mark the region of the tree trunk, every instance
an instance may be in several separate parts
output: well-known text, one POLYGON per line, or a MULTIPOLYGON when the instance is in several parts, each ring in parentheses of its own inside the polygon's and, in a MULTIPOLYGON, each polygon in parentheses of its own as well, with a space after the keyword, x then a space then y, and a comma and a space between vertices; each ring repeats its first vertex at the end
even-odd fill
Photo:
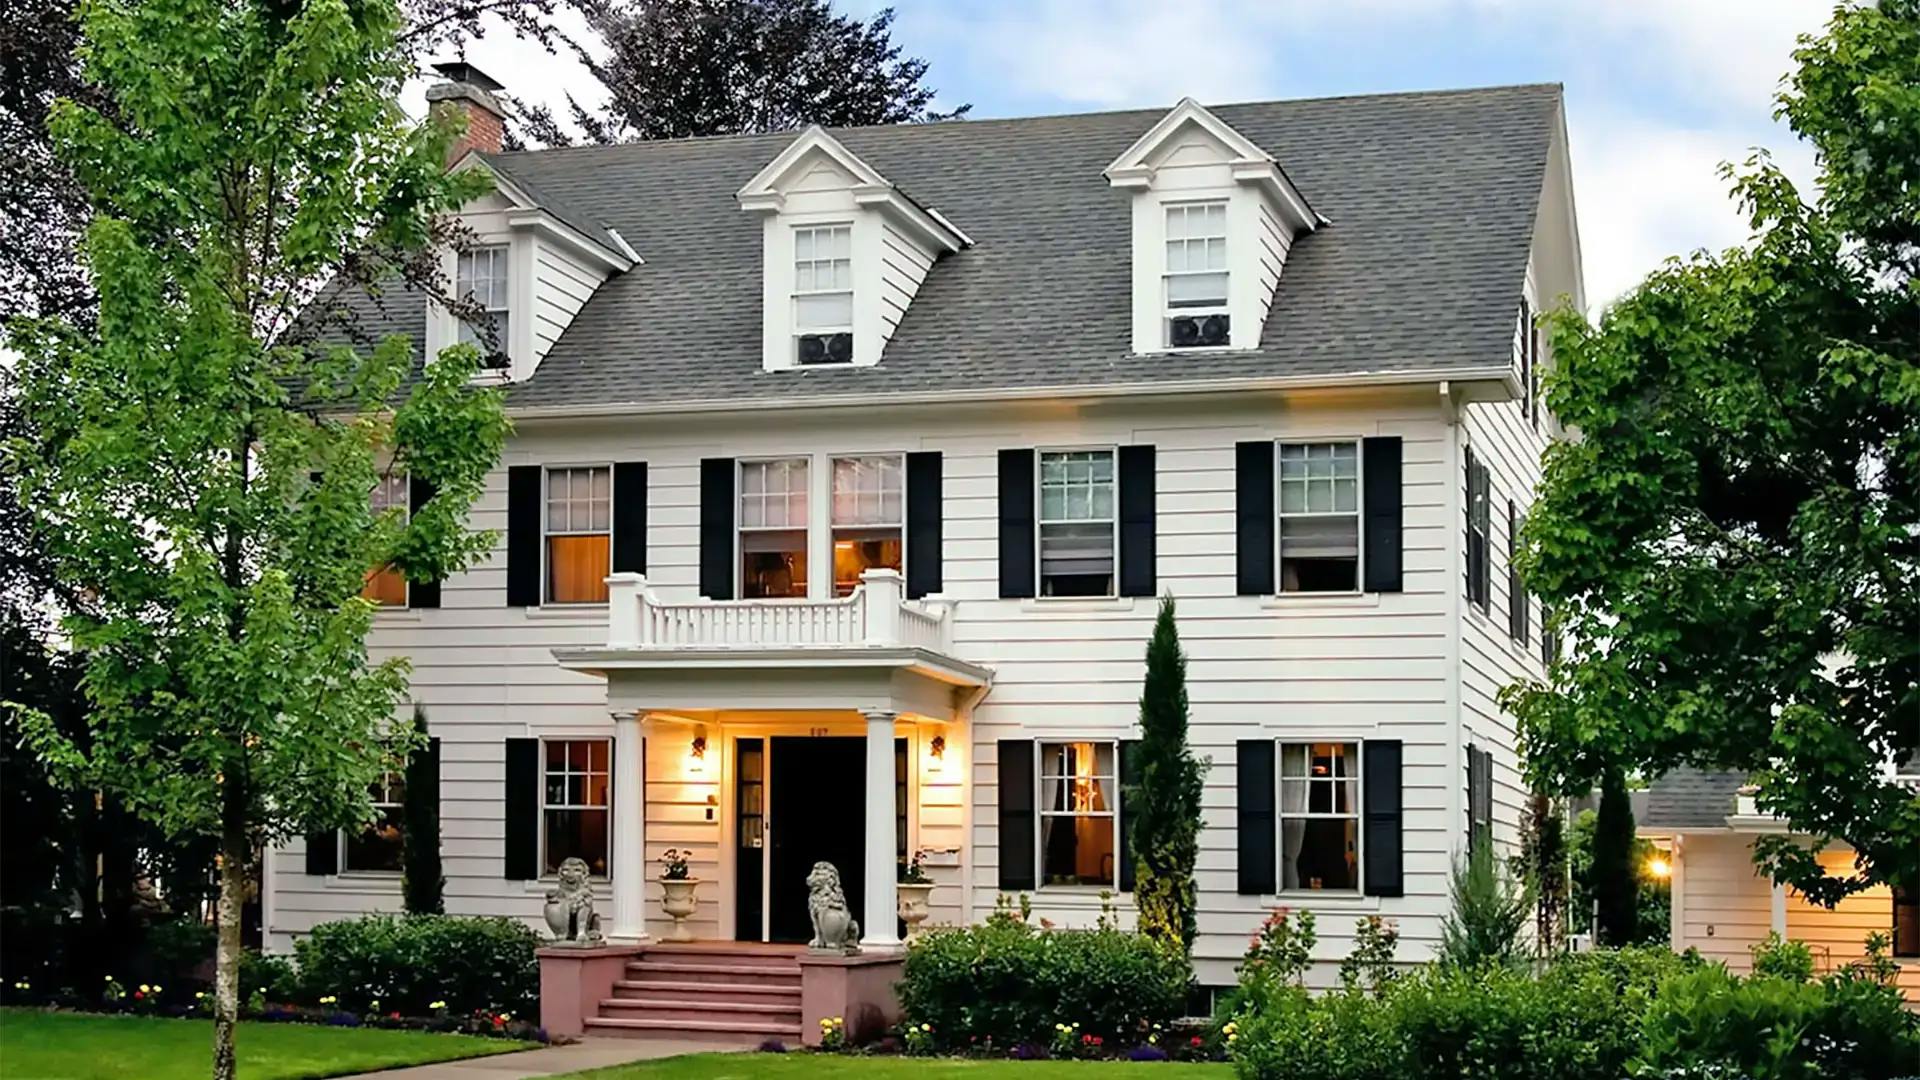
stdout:
POLYGON ((223 829, 219 861, 220 886, 217 904, 217 924, 218 928, 214 990, 214 1013, 213 1080, 235 1080, 235 1034, 239 1004, 239 965, 242 948, 242 917, 246 900, 251 853, 244 828, 234 809, 239 800, 229 800, 228 817, 223 829))

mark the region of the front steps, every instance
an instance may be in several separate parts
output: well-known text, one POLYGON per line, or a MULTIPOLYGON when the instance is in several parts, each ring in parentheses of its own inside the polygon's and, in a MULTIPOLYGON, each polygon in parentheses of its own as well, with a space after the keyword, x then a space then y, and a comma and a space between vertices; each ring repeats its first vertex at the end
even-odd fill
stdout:
POLYGON ((611 997, 600 1000, 596 1014, 583 1020, 588 1035, 673 1039, 698 1038, 753 1047, 772 1038, 797 1049, 801 1041, 801 977, 798 947, 721 943, 647 946, 627 967, 625 978, 615 982, 611 997))

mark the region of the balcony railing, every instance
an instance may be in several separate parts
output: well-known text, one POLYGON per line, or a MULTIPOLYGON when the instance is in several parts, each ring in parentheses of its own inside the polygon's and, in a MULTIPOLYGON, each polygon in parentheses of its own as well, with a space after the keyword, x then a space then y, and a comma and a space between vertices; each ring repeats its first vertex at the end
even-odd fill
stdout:
POLYGON ((847 597, 828 600, 771 600, 662 602, 649 591, 644 575, 620 572, 609 577, 609 648, 714 649, 913 647, 939 652, 951 651, 951 605, 905 600, 902 575, 889 569, 863 572, 860 585, 847 597))

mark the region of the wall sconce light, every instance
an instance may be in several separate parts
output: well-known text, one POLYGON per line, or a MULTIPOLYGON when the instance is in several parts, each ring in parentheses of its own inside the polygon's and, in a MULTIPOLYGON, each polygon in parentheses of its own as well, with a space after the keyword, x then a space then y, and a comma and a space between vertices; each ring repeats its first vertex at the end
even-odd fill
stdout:
POLYGON ((707 738, 703 730, 696 734, 691 743, 689 752, 688 765, 689 772, 696 775, 704 773, 705 769, 707 746, 707 738))
POLYGON ((943 735, 935 735, 929 745, 930 758, 930 771, 937 773, 943 771, 946 741, 943 735))

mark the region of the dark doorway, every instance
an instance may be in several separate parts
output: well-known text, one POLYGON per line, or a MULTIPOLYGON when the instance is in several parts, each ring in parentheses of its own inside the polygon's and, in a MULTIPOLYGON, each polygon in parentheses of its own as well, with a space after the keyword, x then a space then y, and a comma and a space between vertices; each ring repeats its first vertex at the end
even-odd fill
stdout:
POLYGON ((768 890, 770 941, 804 943, 812 937, 806 878, 816 861, 831 862, 839 871, 850 910, 864 926, 865 739, 857 737, 777 737, 769 740, 770 800, 767 835, 770 845, 768 890))

